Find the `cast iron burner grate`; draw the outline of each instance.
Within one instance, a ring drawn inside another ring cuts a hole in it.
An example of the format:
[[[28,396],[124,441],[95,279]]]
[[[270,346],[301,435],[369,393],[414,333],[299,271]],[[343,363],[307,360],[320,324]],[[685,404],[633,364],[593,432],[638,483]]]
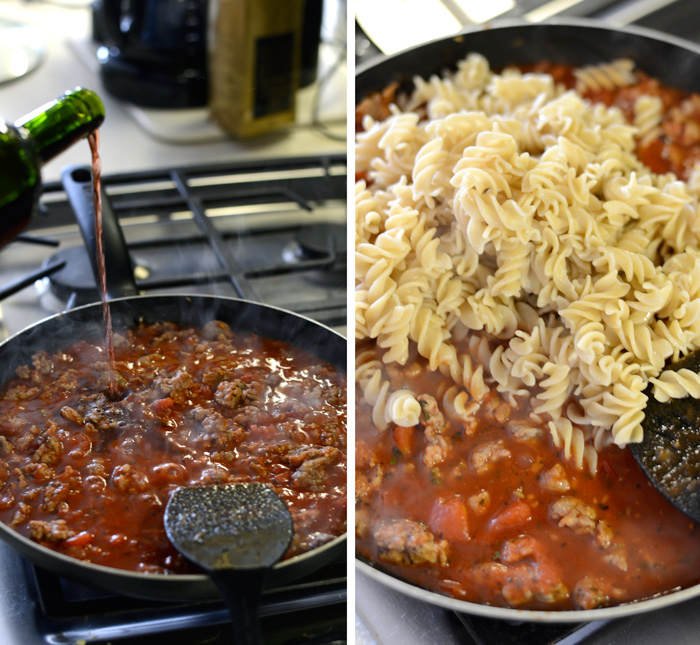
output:
[[[113,214],[121,234],[110,238],[106,243],[120,248],[111,257],[126,256],[128,266],[107,266],[108,276],[118,274],[133,282],[136,291],[146,293],[201,292],[238,297],[281,307],[336,328],[346,324],[347,247],[346,164],[344,154],[315,157],[222,164],[103,176],[103,215]],[[98,300],[89,252],[91,228],[81,231],[89,249],[80,240],[76,246],[62,246],[43,261],[42,268],[25,281],[49,276],[51,296],[58,302],[45,307],[49,313]],[[62,226],[75,225],[75,216],[59,182],[45,185],[41,211],[29,232],[59,230]]]
[[[189,602],[182,603],[147,601],[125,597],[70,581],[26,562],[28,578],[35,592],[40,613],[41,633],[48,643],[112,642],[136,645],[151,643],[155,634],[167,635],[169,645],[230,645],[232,638],[229,613],[219,601]],[[319,645],[346,642],[347,591],[346,563],[344,558],[286,586],[270,589],[264,592],[260,610],[263,637],[266,645]]]
[[[512,622],[497,620],[479,616],[457,613],[457,617],[467,632],[467,638],[465,642],[474,645],[550,645],[583,643],[585,639],[604,625],[607,621],[602,621],[595,623],[546,623]]]

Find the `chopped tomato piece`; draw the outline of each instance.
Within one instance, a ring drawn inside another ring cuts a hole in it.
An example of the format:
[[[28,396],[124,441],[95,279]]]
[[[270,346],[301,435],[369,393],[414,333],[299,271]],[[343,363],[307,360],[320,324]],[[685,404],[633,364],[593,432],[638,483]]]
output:
[[[393,430],[393,439],[401,453],[405,455],[412,454],[414,446],[414,428],[396,425]]]
[[[455,541],[465,541],[470,539],[468,524],[467,510],[463,501],[457,497],[453,497],[447,500],[439,500],[433,505],[430,521],[430,527],[435,534],[444,539]]]
[[[150,406],[156,414],[161,414],[171,407],[174,403],[173,399],[166,397],[168,398],[158,399],[152,402]]]
[[[82,531],[76,535],[69,538],[64,541],[63,545],[67,547],[81,547],[86,545],[90,543],[93,539],[93,534],[87,531]]]
[[[502,531],[525,524],[531,519],[531,509],[529,505],[522,501],[514,501],[503,507],[491,520],[488,526],[488,532],[493,533]]]

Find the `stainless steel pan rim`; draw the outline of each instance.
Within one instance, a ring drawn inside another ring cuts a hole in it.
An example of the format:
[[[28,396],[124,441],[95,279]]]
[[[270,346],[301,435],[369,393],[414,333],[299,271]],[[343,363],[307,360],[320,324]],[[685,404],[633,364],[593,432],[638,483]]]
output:
[[[395,577],[368,564],[357,557],[355,563],[356,570],[379,584],[423,602],[449,610],[512,622],[565,623],[579,623],[622,618],[665,608],[700,596],[700,584],[680,591],[670,592],[647,599],[610,607],[587,610],[532,610],[493,606],[465,601],[420,588]]]
[[[371,91],[381,90],[395,80],[409,81],[431,65],[425,56],[437,51],[445,60],[443,65],[432,63],[434,67],[429,73],[437,74],[448,67],[448,61],[454,63],[471,51],[480,51],[480,48],[470,48],[469,36],[478,37],[483,45],[485,34],[492,35],[495,43],[502,36],[512,36],[513,32],[526,28],[530,30],[562,28],[579,29],[582,36],[587,30],[608,32],[611,37],[634,38],[641,42],[669,46],[685,51],[697,60],[692,61],[695,69],[700,68],[700,45],[647,28],[634,26],[616,27],[596,20],[571,18],[553,18],[539,23],[528,23],[521,20],[496,20],[485,25],[466,29],[451,37],[435,39],[389,56],[383,56],[358,66],[356,73],[356,104]],[[529,610],[487,605],[464,601],[415,586],[379,569],[356,556],[356,570],[379,584],[421,601],[450,610],[513,622],[570,623],[616,619],[665,608],[700,596],[700,583],[686,589],[669,591],[650,598],[616,606],[585,610]],[[408,60],[420,61],[425,69],[411,73]],[[668,61],[656,60],[657,65],[679,78],[679,70],[664,68]],[[683,87],[700,92],[700,76],[696,76],[693,88]],[[383,86],[372,86],[381,79],[385,80]],[[581,43],[573,43],[570,49]],[[507,62],[517,63],[518,59]]]

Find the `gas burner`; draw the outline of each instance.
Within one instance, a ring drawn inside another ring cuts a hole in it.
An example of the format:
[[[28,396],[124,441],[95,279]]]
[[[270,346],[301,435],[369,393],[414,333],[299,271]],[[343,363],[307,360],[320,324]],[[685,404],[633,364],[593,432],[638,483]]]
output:
[[[118,634],[117,640],[125,645],[139,645],[151,641],[158,635],[167,634],[169,645],[228,645],[233,642],[229,613],[221,601],[213,600],[190,601],[158,601],[120,596],[103,589],[72,581],[24,560],[23,565],[43,622],[44,643],[109,642]],[[267,588],[261,600],[260,615],[264,641],[294,645],[345,645],[347,628],[346,558],[342,557],[297,580],[278,587],[273,583]]]
[[[51,293],[59,300],[65,303],[71,302],[71,305],[75,306],[97,301],[100,299],[96,281],[87,251],[84,247],[70,247],[58,251],[45,260],[43,266],[49,266],[61,262],[65,262],[65,266],[51,275],[48,279]]]
[[[346,228],[339,224],[327,223],[304,227],[299,230],[296,236],[296,240],[299,245],[301,253],[305,256],[311,258],[316,258],[328,256],[332,257],[347,253],[347,247]]]
[[[97,283],[87,249],[83,247],[67,247],[46,258],[42,264],[43,269],[59,264],[64,266],[43,279],[39,287],[39,293],[43,308],[51,313],[57,313],[66,309],[99,301],[101,297],[97,287]],[[145,263],[140,262],[133,267],[134,276],[138,279],[145,279],[149,277],[150,270]]]
[[[300,269],[306,266],[311,270],[304,274],[309,281],[319,284],[326,284],[336,286],[345,284],[347,265],[347,244],[346,229],[343,225],[331,223],[322,223],[317,225],[301,227],[296,233],[293,240],[286,245],[282,251],[282,258],[288,265],[297,265]]]

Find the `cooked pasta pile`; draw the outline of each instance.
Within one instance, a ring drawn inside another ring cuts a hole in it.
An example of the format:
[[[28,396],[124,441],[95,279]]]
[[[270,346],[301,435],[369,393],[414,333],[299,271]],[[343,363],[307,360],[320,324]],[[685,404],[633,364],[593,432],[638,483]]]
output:
[[[513,68],[495,74],[484,57],[471,53],[450,76],[415,79],[415,89],[383,122],[366,115],[356,141],[356,173],[367,178],[356,182],[356,310],[356,338],[373,338],[382,352],[364,351],[357,356],[356,379],[373,411],[374,425],[417,425],[421,407],[409,390],[392,391],[385,364],[406,365],[411,342],[430,366],[455,380],[442,401],[451,414],[467,419],[473,406],[493,386],[510,401],[530,406],[533,418],[548,426],[555,444],[579,465],[595,471],[597,450],[612,442],[620,446],[641,440],[647,385],[652,381],[657,399],[700,394],[700,380],[695,373],[665,371],[664,364],[700,347],[700,182],[651,173],[635,155],[635,139],[656,131],[662,116],[659,98],[641,95],[634,105],[634,123],[628,123],[619,109],[589,102],[580,95],[584,88],[631,84],[636,79],[631,62],[623,61],[577,70],[578,90],[567,90],[547,74],[525,73]]]

